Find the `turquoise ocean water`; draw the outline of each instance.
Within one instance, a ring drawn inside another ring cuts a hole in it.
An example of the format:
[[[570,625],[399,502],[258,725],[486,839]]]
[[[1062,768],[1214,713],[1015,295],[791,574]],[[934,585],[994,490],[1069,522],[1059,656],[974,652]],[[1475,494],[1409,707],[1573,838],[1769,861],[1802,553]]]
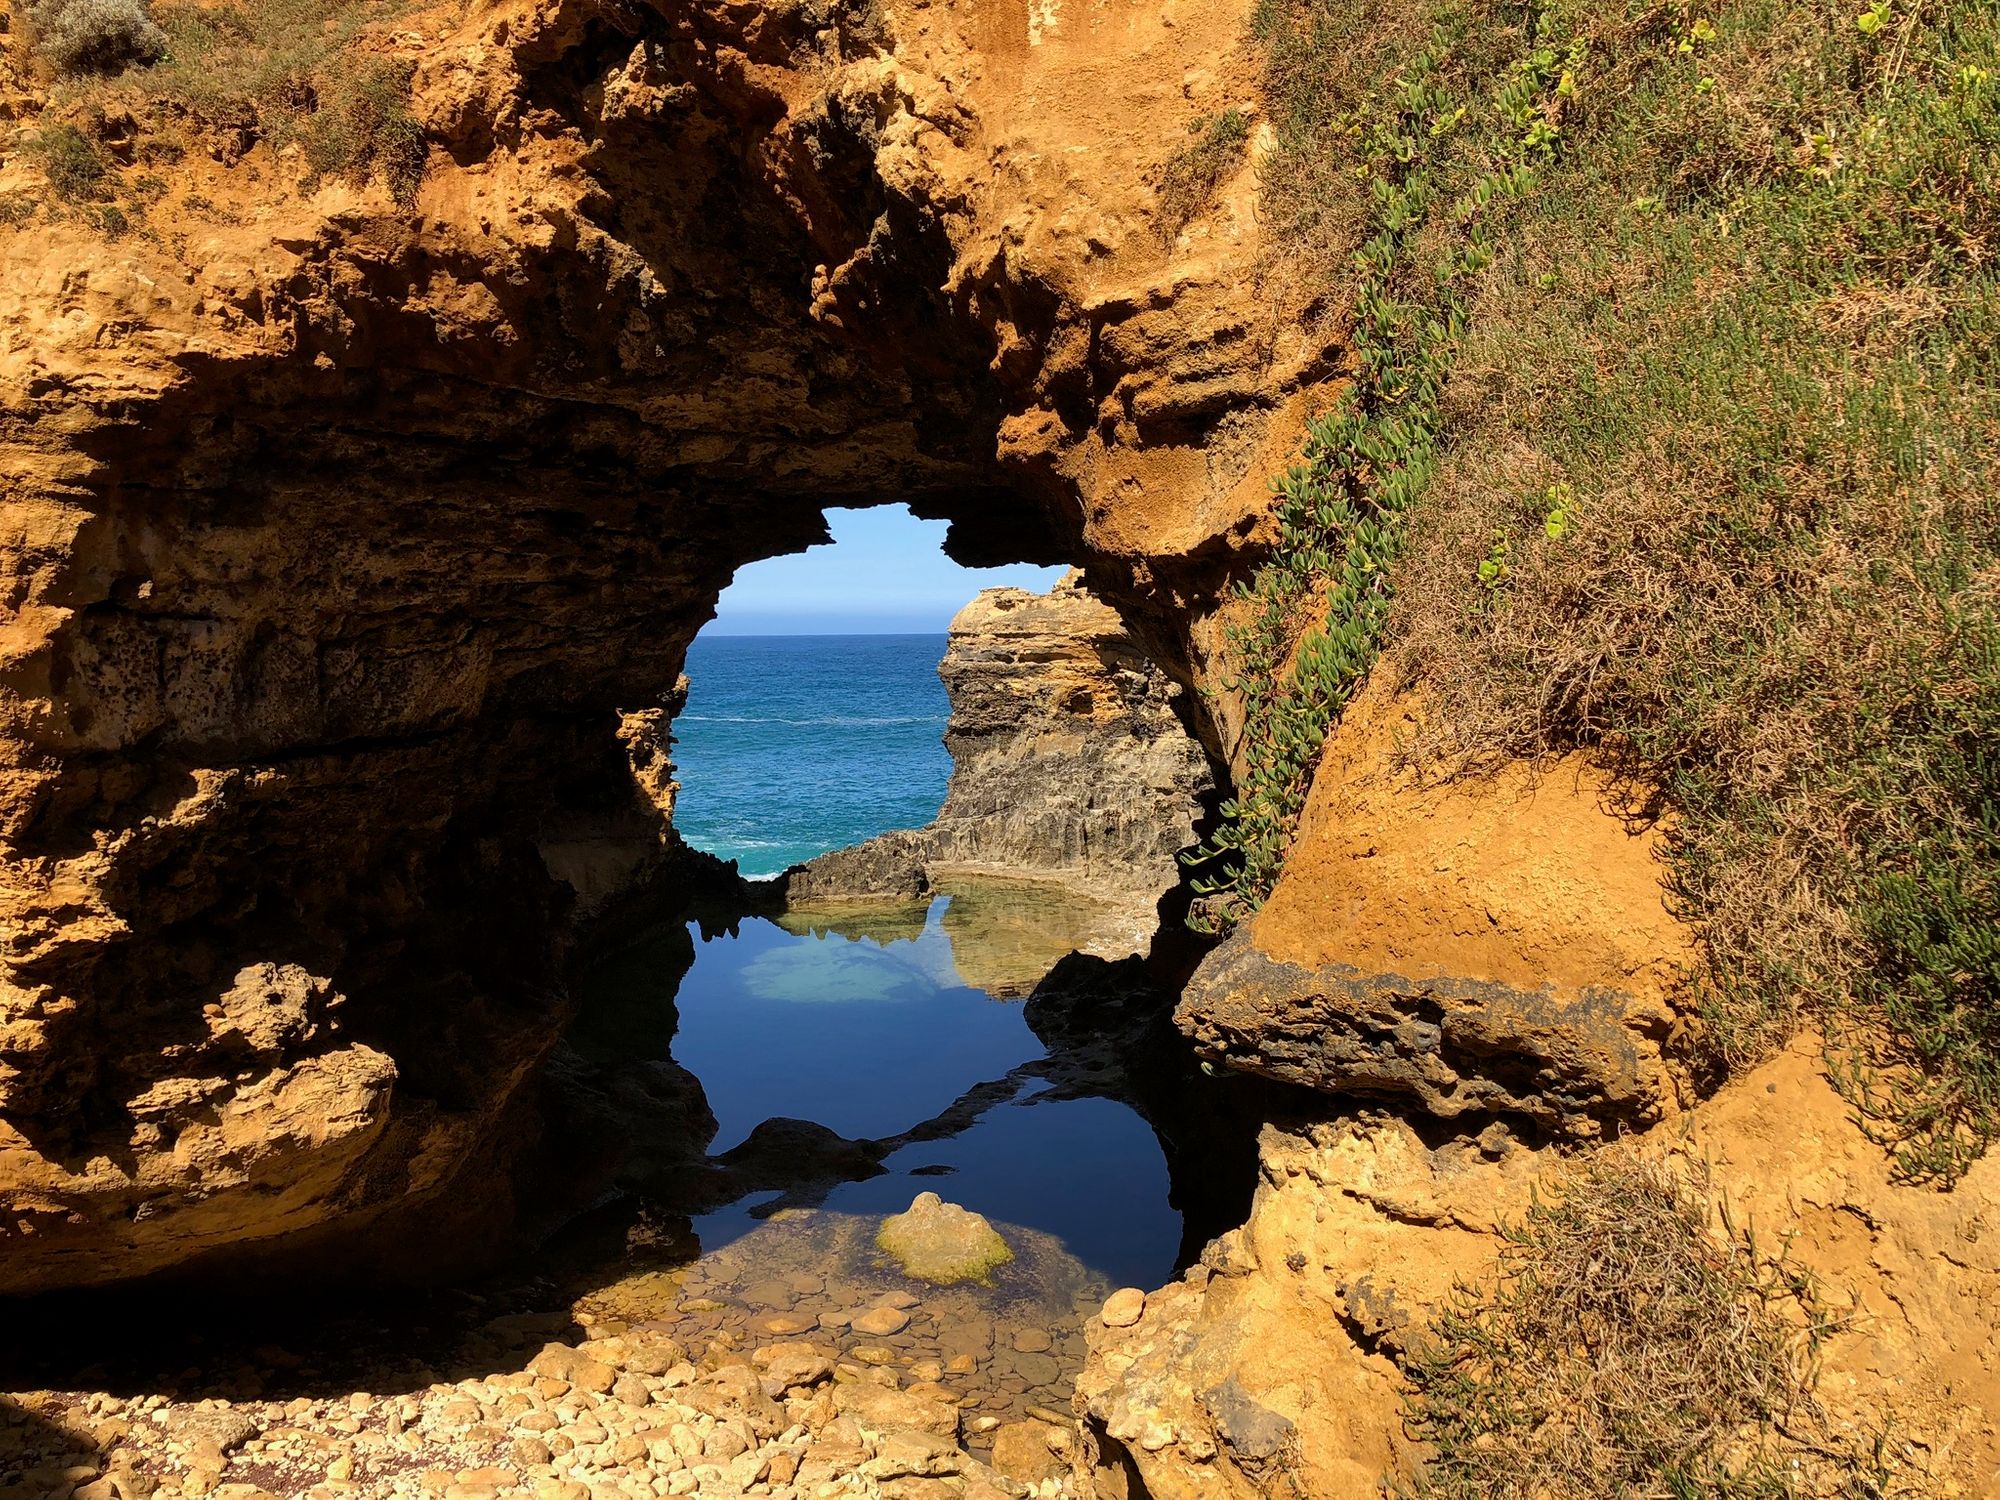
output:
[[[940,740],[950,710],[937,670],[947,638],[929,635],[727,636],[697,638],[688,654],[689,701],[674,725],[676,775],[682,785],[674,822],[691,845],[735,861],[746,876],[767,876],[830,849],[845,847],[891,829],[918,827],[934,818],[946,790],[951,764]]]

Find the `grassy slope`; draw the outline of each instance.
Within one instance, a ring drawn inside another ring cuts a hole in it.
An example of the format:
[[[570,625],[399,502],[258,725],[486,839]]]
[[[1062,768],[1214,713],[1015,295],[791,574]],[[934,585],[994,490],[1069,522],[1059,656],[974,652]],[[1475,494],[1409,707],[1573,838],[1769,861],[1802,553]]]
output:
[[[1592,745],[1617,756],[1676,813],[1671,876],[1684,911],[1706,934],[1701,1067],[1720,1071],[1762,1054],[1806,1007],[1838,1034],[1849,1083],[1912,1177],[1949,1181],[2000,1131],[2000,498],[2000,301],[2000,11],[1986,3],[1788,4],[1519,6],[1460,0],[1353,6],[1272,0],[1261,13],[1277,147],[1260,165],[1283,252],[1346,288],[1360,328],[1357,386],[1284,482],[1285,544],[1256,587],[1261,617],[1239,639],[1256,747],[1208,909],[1227,918],[1269,889],[1326,727],[1382,647],[1431,688],[1439,719],[1424,759],[1438,769]]]
[[[149,10],[166,44],[160,58],[107,72],[78,71],[50,79],[49,112],[23,142],[45,165],[52,201],[38,203],[19,194],[0,201],[0,224],[24,224],[38,213],[91,222],[109,235],[155,231],[148,214],[166,190],[160,173],[191,156],[233,161],[261,143],[279,152],[296,145],[301,190],[338,177],[361,185],[378,178],[400,202],[412,200],[424,169],[428,146],[409,108],[407,64],[376,54],[368,42],[410,8],[408,0],[166,0]],[[114,152],[99,141],[108,109],[112,134],[127,111],[138,124],[137,139]],[[182,205],[182,212],[205,212],[202,201]]]
[[[1259,165],[1282,255],[1338,288],[1356,328],[1355,383],[1278,486],[1282,542],[1249,591],[1255,617],[1234,639],[1249,715],[1248,772],[1202,873],[1208,919],[1230,921],[1271,888],[1326,733],[1383,650],[1431,696],[1433,732],[1411,757],[1438,775],[1585,746],[1611,758],[1673,815],[1670,881],[1707,954],[1691,985],[1707,1023],[1692,1064],[1714,1076],[1762,1055],[1807,1014],[1829,1029],[1847,1086],[1911,1179],[1948,1185],[2000,1132],[2000,306],[2000,7],[1982,2],[1617,4],[1265,0],[1266,94],[1279,142]],[[1877,1435],[1826,1432],[1813,1402],[1811,1291],[1708,1222],[1701,1187],[1601,1157],[1519,1228],[1494,1286],[1447,1311],[1410,1369],[1412,1430],[1432,1444],[1423,1494],[1486,1497],[1885,1495],[1907,1489]]]

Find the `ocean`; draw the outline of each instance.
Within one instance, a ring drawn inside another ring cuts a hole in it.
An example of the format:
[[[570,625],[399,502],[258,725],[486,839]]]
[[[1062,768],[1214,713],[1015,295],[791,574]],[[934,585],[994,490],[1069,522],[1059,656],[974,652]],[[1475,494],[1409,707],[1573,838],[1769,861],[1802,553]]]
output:
[[[889,830],[922,826],[935,816],[943,800],[952,764],[941,742],[950,707],[937,671],[947,640],[941,633],[916,635],[741,636],[698,637],[688,653],[689,700],[674,724],[673,760],[681,787],[674,823],[689,844],[737,863],[745,876],[769,876],[819,853],[857,843]]]

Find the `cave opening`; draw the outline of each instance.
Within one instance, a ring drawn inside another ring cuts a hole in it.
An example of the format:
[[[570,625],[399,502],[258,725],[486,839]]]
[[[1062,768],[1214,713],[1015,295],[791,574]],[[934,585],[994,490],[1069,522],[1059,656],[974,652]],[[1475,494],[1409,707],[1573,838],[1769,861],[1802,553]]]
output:
[[[829,542],[742,566],[717,601],[716,614],[688,647],[688,694],[672,724],[676,830],[692,847],[731,861],[752,880],[777,876],[793,864],[891,832],[931,823],[943,802],[952,764],[943,742],[951,705],[939,675],[951,619],[982,590],[1001,587],[1044,593],[1062,577],[1063,568],[1025,563],[967,568],[943,551],[947,523],[916,517],[905,504],[828,511]]]
[[[902,1366],[964,1362],[967,1389],[1002,1417],[1064,1404],[1083,1355],[1081,1318],[1115,1287],[1163,1282],[1245,1205],[1251,1132],[1230,1084],[1203,1078],[1170,1025],[1171,989],[1150,960],[1177,865],[1211,791],[1205,756],[1184,728],[1178,689],[1080,575],[1047,566],[965,569],[938,556],[943,527],[886,507],[829,515],[831,546],[742,568],[687,657],[687,682],[671,702],[671,806],[678,839],[747,877],[740,910],[678,906],[589,965],[579,980],[579,1019],[558,1050],[548,1113],[575,1156],[613,1155],[613,1199],[560,1234],[547,1253],[592,1281],[583,1314],[622,1321],[689,1320],[728,1338],[809,1329]],[[943,1212],[970,1211],[1012,1258],[1008,1268],[927,1290],[877,1246],[878,1234],[933,1193]],[[911,1299],[898,1329],[857,1333],[849,1322],[898,1293]]]

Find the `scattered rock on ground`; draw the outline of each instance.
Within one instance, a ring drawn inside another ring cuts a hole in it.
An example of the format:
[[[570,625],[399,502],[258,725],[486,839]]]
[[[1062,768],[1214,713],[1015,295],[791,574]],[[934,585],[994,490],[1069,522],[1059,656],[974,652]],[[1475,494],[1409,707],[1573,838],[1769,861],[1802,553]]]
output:
[[[1105,1326],[1115,1328],[1130,1327],[1139,1321],[1145,1310],[1146,1294],[1141,1288],[1127,1287],[1119,1290],[1106,1300],[1101,1313],[1101,1319]]]

